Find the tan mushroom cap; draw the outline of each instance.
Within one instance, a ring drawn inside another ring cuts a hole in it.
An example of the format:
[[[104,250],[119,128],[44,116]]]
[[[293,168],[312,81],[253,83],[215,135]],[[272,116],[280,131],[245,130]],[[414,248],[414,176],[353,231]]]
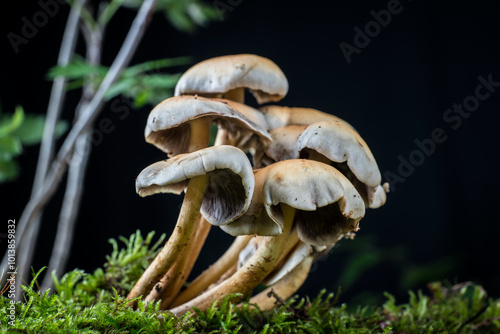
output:
[[[336,242],[341,235],[350,231],[356,231],[359,220],[365,215],[365,205],[360,195],[346,177],[333,167],[317,161],[300,159],[292,159],[278,162],[267,167],[255,171],[255,178],[256,184],[251,204],[245,214],[231,223],[220,227],[231,235],[255,234],[262,235],[278,235],[282,232],[284,224],[284,216],[280,206],[281,202],[297,209],[294,222],[301,240],[306,243],[316,246],[323,246]]]
[[[217,122],[222,128],[230,126],[236,128],[244,129],[250,133],[257,134],[265,143],[270,142],[270,136],[264,128],[256,124],[238,111],[250,108],[241,104],[221,99],[217,100],[196,96],[180,96],[166,99],[159,104],[150,112],[145,130],[145,141],[154,145],[171,156],[189,152],[190,136],[196,136],[196,133],[191,133],[190,121],[207,117],[211,122]]]
[[[249,206],[254,189],[254,180],[252,168],[245,153],[236,147],[228,146],[216,146],[186,154],[181,154],[167,160],[157,162],[144,169],[136,179],[136,192],[143,197],[159,193],[171,193],[180,194],[187,186],[189,179],[198,176],[208,174],[209,180],[201,207],[201,212],[207,221],[213,225],[219,226],[227,223],[237,218],[245,212]]]
[[[281,100],[288,93],[288,81],[281,69],[272,61],[266,58],[260,56],[249,54],[240,54],[217,57],[205,60],[193,66],[182,75],[177,84],[175,90],[175,96],[190,94],[210,94],[225,93],[234,89],[244,87],[249,89],[255,97],[259,104],[268,102]]]
[[[269,105],[258,108],[264,115],[267,121],[269,127],[268,130],[277,128],[282,126],[295,125],[307,125],[321,121],[340,121],[352,127],[351,125],[344,120],[331,114],[323,112],[319,110],[311,108],[295,107],[290,107],[274,105]]]
[[[370,208],[377,208],[385,203],[386,192],[381,185],[381,174],[375,159],[367,144],[357,132],[348,125],[341,121],[323,121],[307,125],[300,125],[280,127],[270,131],[273,141],[266,151],[266,155],[274,161],[289,159],[308,158],[316,159],[328,163],[333,162],[335,167],[345,174],[367,201]]]

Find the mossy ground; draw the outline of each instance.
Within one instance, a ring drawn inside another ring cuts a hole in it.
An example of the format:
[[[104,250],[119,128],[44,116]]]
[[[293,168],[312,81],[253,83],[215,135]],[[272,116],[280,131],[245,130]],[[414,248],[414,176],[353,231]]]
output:
[[[219,307],[213,307],[204,312],[177,317],[159,309],[159,304],[146,305],[140,302],[138,310],[134,311],[127,306],[125,297],[135,281],[154,256],[163,239],[152,245],[152,232],[144,240],[138,232],[128,239],[121,238],[126,247],[119,249],[117,241],[111,240],[114,249],[103,269],[98,269],[92,274],[87,274],[80,270],[73,270],[56,282],[55,293],[41,293],[37,288],[37,274],[28,286],[24,286],[25,302],[14,303],[13,317],[9,317],[12,308],[10,299],[4,293],[0,298],[0,332],[43,333],[267,333],[500,333],[500,300],[488,298],[486,293],[481,287],[471,283],[449,286],[439,283],[429,283],[429,294],[409,292],[409,303],[399,305],[388,292],[384,305],[360,307],[350,311],[345,304],[338,305],[337,294],[322,292],[314,299],[296,297],[279,305],[272,311],[263,312],[246,302],[239,308],[225,300]]]

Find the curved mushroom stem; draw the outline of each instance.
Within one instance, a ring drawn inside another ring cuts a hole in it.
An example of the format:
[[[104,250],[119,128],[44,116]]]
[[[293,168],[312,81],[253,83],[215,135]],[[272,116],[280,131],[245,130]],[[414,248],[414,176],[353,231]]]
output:
[[[190,129],[191,133],[189,141],[188,152],[194,152],[208,147],[210,138],[210,122],[209,118],[205,117],[200,117],[190,121]]]
[[[295,268],[280,280],[272,286],[266,289],[250,299],[249,304],[257,304],[257,305],[261,311],[266,311],[275,307],[278,302],[284,301],[291,297],[302,285],[306,279],[309,273],[313,260],[314,259],[310,256],[306,258]]]
[[[176,225],[169,239],[160,252],[139,279],[127,297],[127,299],[132,299],[141,296],[145,296],[150,292],[153,287],[165,274],[172,266],[187,246],[194,233],[197,220],[209,178],[207,174],[192,178],[189,182]]]
[[[223,255],[212,265],[201,274],[183,291],[174,300],[171,305],[173,307],[180,305],[192,299],[214,282],[234,265],[237,263],[240,251],[245,247],[252,236],[248,235],[235,237],[235,240]]]
[[[192,300],[170,310],[172,312],[177,315],[181,315],[189,311],[192,311],[194,307],[204,310],[211,306],[215,301],[224,299],[227,295],[240,292],[243,296],[248,294],[273,270],[285,246],[292,226],[295,213],[295,209],[286,204],[281,203],[281,208],[284,215],[284,225],[282,234],[274,237],[265,237],[254,255],[231,277],[215,287],[208,290]]]
[[[159,308],[166,309],[178,294],[189,275],[207,237],[212,225],[200,214],[197,221],[195,229],[195,234],[189,243],[184,252],[185,255],[179,257],[179,258],[172,267],[165,275],[159,283],[157,283],[146,298],[146,301],[162,300]]]
[[[241,103],[243,104],[245,99],[245,92],[243,87],[239,87],[241,88],[236,88],[225,93],[224,94],[224,98],[230,100]]]

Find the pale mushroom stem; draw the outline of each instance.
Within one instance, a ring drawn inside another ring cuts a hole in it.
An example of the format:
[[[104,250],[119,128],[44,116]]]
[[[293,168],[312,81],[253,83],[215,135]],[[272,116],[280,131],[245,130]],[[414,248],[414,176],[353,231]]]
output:
[[[240,251],[244,248],[252,237],[252,236],[247,235],[235,237],[235,240],[223,255],[212,265],[201,274],[183,291],[182,291],[172,303],[171,306],[174,307],[178,306],[192,299],[214,282],[233,266],[233,265],[237,263]]]
[[[292,226],[295,213],[295,209],[285,204],[281,203],[281,208],[284,215],[284,224],[282,234],[272,237],[265,237],[254,255],[233,275],[228,279],[213,288],[208,290],[197,297],[181,305],[170,310],[173,314],[181,315],[189,311],[192,311],[194,307],[205,310],[209,307],[216,301],[220,301],[230,294],[240,293],[244,296],[249,294],[274,268],[286,244]]]
[[[272,309],[276,306],[276,302],[287,300],[289,298],[303,285],[309,273],[313,260],[314,259],[310,256],[303,260],[297,267],[272,286],[264,290],[250,299],[249,304],[257,304],[257,305],[261,311],[266,311]]]
[[[185,249],[193,235],[195,230],[197,220],[209,178],[207,174],[192,178],[189,182],[176,225],[169,239],[160,252],[139,279],[127,297],[127,299],[132,299],[141,296],[146,296],[172,266]]]
[[[189,141],[188,152],[194,152],[208,147],[210,139],[210,122],[209,118],[205,117],[199,117],[201,118],[194,119],[190,121],[190,129],[191,133]]]
[[[228,91],[225,93],[224,94],[224,98],[230,100],[244,104],[245,96],[245,91],[243,87],[239,87]]]
[[[184,251],[185,255],[181,255],[169,271],[164,276],[161,281],[154,287],[146,298],[147,302],[161,300],[160,308],[166,309],[178,294],[190,273],[207,237],[212,225],[200,214],[197,221],[195,234]]]
[[[300,239],[299,240],[298,232],[296,228],[294,228],[290,233],[285,246],[281,255],[277,263],[277,265],[282,262],[285,258],[292,250],[298,243]]]

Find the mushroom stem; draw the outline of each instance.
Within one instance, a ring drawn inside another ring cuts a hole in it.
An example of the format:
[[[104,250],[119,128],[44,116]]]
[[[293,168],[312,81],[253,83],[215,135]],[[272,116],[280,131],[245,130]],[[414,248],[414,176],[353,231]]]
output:
[[[189,275],[205,241],[212,225],[200,214],[197,221],[195,229],[196,231],[194,236],[186,248],[183,255],[181,255],[172,267],[165,275],[159,283],[155,285],[155,286],[145,300],[149,302],[162,299],[160,308],[164,309],[168,307],[178,294]]]
[[[286,244],[280,257],[278,260],[277,265],[281,263],[285,258],[295,247],[299,242],[299,238],[297,229],[293,229],[290,233],[290,234],[287,240]]]
[[[235,237],[235,240],[223,255],[212,265],[201,274],[183,291],[175,299],[171,304],[172,308],[178,306],[192,299],[214,282],[237,262],[240,251],[245,247],[252,236],[246,235]]]
[[[230,100],[241,103],[243,104],[245,99],[245,92],[243,87],[239,87],[228,91],[225,93],[224,94],[224,98]]]
[[[160,252],[139,279],[129,294],[127,299],[132,299],[141,296],[145,296],[150,292],[153,287],[165,274],[172,266],[185,249],[193,235],[196,226],[196,222],[204,196],[205,191],[209,179],[208,175],[201,175],[191,179],[187,187],[186,192],[176,225],[169,239]]]
[[[298,266],[276,283],[272,286],[264,290],[250,299],[249,304],[257,304],[257,305],[261,311],[266,311],[276,307],[277,302],[286,300],[292,296],[302,285],[306,279],[309,273],[313,260],[314,259],[310,256],[303,260]]]
[[[170,310],[172,312],[177,315],[181,315],[189,311],[192,311],[194,307],[204,310],[211,306],[217,300],[223,300],[228,294],[240,293],[244,296],[249,294],[274,268],[285,246],[290,233],[295,213],[295,209],[286,204],[281,203],[281,208],[284,215],[284,224],[282,234],[272,237],[265,237],[256,252],[236,273],[226,280],[213,288],[208,290],[192,300]]]
[[[210,122],[209,118],[205,117],[202,117],[191,120],[189,124],[191,133],[190,137],[189,142],[188,152],[194,152],[208,147],[210,138]]]

